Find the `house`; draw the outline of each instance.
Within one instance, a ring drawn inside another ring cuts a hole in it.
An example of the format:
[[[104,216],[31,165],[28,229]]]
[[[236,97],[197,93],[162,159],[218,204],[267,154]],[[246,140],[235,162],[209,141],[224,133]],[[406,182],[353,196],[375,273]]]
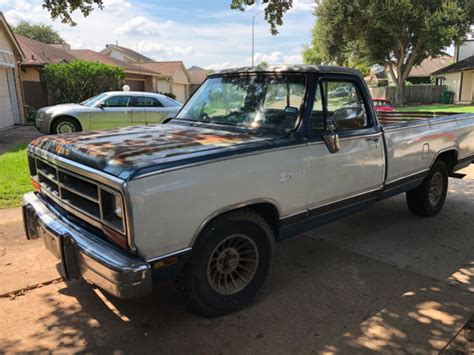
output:
[[[470,103],[474,101],[474,26],[471,26],[471,31],[467,34],[467,38],[464,42],[457,45],[455,51],[455,63],[446,66],[433,72],[432,75],[437,77],[443,84],[447,86],[448,90],[454,93],[453,103]]]
[[[76,60],[80,60],[103,63],[120,67],[125,71],[125,84],[129,85],[132,90],[139,91],[153,91],[153,78],[159,74],[130,63],[119,60],[91,50],[68,50],[69,46],[47,44],[18,35],[16,37],[25,55],[24,59],[21,63],[21,78],[25,95],[25,103],[35,108],[39,108],[50,104],[48,96],[47,84],[42,74],[44,65],[56,63],[68,63]]]
[[[164,93],[172,93],[175,95],[177,100],[183,103],[189,98],[191,91],[191,79],[190,75],[181,61],[162,61],[158,62],[139,53],[129,48],[124,47],[112,44],[108,44],[100,53],[114,58],[138,65],[145,69],[161,73],[154,78],[153,91]]]
[[[147,57],[138,52],[132,50],[128,48],[120,46],[117,44],[107,44],[105,49],[103,49],[100,53],[119,60],[124,61],[128,63],[136,63],[153,62],[153,59]]]
[[[432,84],[432,73],[450,64],[454,61],[453,57],[447,54],[442,54],[442,55],[427,58],[420,63],[419,65],[413,66],[408,77],[406,81],[412,84]],[[386,69],[387,78],[389,79],[389,85],[395,85],[392,77],[390,74],[388,69]],[[439,81],[437,84],[441,84]]]
[[[158,77],[155,78],[155,85],[156,91],[164,93],[171,92],[176,96],[176,99],[182,103],[186,102],[190,95],[191,78],[182,61],[163,61],[161,62],[155,62],[143,63],[142,66],[146,69],[161,73]]]
[[[46,82],[43,76],[43,68],[45,64],[62,63],[67,63],[75,60],[75,57],[65,49],[55,46],[46,44],[20,35],[15,35],[25,56],[21,62],[21,70],[20,77],[22,82],[24,93],[25,104],[37,109],[49,105],[47,86]]]
[[[474,101],[474,54],[433,73],[433,75],[443,79],[444,85],[446,85],[449,91],[454,93],[453,103],[470,103]]]
[[[120,67],[124,70],[125,76],[124,82],[129,86],[132,91],[147,91],[151,92],[154,91],[154,78],[160,74],[160,73],[147,69],[142,66],[129,63],[106,55],[95,51],[85,49],[87,50],[71,50],[70,52],[76,59],[85,61],[102,63]]]
[[[0,129],[12,126],[15,124],[25,123],[25,119],[23,95],[20,78],[20,69],[18,63],[22,60],[24,56],[23,52],[12,31],[1,12],[0,13]]]
[[[187,69],[191,79],[190,88],[190,94],[193,94],[197,89],[205,80],[207,77],[208,71],[204,69],[197,66],[193,66]]]

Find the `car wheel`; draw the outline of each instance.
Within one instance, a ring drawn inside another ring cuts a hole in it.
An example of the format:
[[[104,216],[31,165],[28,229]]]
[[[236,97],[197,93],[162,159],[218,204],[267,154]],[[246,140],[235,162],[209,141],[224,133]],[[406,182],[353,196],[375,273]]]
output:
[[[191,260],[185,267],[178,279],[178,283],[188,306],[194,312],[206,316],[219,316],[234,312],[250,304],[257,296],[262,289],[271,271],[274,251],[274,236],[271,228],[265,219],[255,212],[243,210],[229,213],[215,219],[205,228],[194,245]]]
[[[75,119],[67,117],[62,117],[64,118],[57,118],[53,123],[51,129],[51,133],[54,134],[60,134],[71,133],[81,131],[81,128],[79,124]]]
[[[411,191],[407,192],[406,197],[409,210],[416,215],[428,217],[433,216],[440,212],[445,202],[448,188],[448,170],[446,165],[443,161],[439,160],[433,166],[429,174],[420,186]]]

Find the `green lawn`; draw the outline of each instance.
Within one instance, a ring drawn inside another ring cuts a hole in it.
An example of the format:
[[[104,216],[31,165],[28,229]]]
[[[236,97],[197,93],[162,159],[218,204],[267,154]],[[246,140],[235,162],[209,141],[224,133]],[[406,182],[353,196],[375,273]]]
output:
[[[395,109],[398,111],[423,111],[442,112],[446,112],[469,113],[474,113],[474,105],[466,105],[444,104],[435,104],[431,105],[427,105],[407,106]]]
[[[0,155],[0,209],[20,206],[22,195],[27,192],[32,190],[32,188],[29,173],[26,150],[27,145],[22,145],[9,152]]]

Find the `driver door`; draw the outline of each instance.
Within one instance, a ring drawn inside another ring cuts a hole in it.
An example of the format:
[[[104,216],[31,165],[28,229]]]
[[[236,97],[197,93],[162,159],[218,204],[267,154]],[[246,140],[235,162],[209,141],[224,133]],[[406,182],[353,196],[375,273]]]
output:
[[[347,78],[337,77],[320,78],[318,84],[310,120],[310,141],[308,145],[309,173],[312,178],[314,186],[309,198],[310,217],[349,206],[366,200],[374,202],[382,185],[384,176],[384,156],[382,135],[377,126],[360,83]],[[334,134],[339,138],[339,150],[335,152],[330,151],[323,137]],[[351,115],[351,109],[356,109],[360,114],[355,120]]]
[[[132,125],[132,115],[130,107],[131,103],[131,96],[127,95],[115,95],[107,98],[101,103],[100,107],[96,108],[95,112],[91,114],[91,129],[106,129],[111,128],[126,127]]]

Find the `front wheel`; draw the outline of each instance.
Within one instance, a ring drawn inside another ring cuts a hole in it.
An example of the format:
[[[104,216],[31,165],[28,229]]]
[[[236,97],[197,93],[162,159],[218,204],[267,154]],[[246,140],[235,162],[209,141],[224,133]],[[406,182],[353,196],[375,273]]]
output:
[[[270,273],[272,265],[274,248],[274,236],[271,228],[265,219],[253,211],[235,211],[219,217],[210,223],[201,234],[193,249],[191,260],[178,278],[179,286],[186,300],[188,307],[194,312],[206,316],[219,316],[234,312],[250,304],[257,296],[263,287]]]
[[[446,165],[442,160],[435,162],[430,172],[421,185],[415,189],[407,192],[406,197],[409,210],[416,215],[428,217],[438,214],[442,209],[446,199],[448,187],[448,170]]]
[[[79,124],[75,119],[68,117],[62,117],[55,119],[51,127],[51,133],[54,134],[61,134],[77,132],[81,130],[81,128]]]

